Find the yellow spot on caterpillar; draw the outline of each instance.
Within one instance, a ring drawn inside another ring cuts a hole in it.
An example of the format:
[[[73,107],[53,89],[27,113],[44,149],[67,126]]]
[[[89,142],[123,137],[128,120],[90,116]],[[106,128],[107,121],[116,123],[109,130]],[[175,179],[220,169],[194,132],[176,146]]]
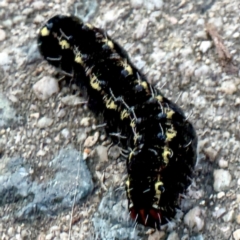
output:
[[[47,36],[51,33],[50,32],[46,26],[44,27],[40,30],[40,35],[43,37]]]
[[[165,109],[166,116],[167,114],[167,119],[171,119],[173,115],[175,112],[173,110],[169,109],[167,109],[166,111]]]
[[[143,81],[145,82],[141,82],[142,87],[146,90],[148,90],[148,86],[147,82]]]
[[[156,192],[155,196],[159,196],[160,199],[161,191],[159,188],[162,186],[163,186],[163,182],[159,181],[158,180],[155,184],[155,194]]]
[[[129,114],[127,110],[125,108],[122,112],[121,110],[120,116],[121,120],[125,120],[124,119],[129,117]]]
[[[177,134],[177,130],[176,132],[173,128],[167,128],[166,131],[166,139],[169,143],[174,137],[176,137]]]
[[[89,23],[85,23],[85,26],[90,29],[93,29],[94,28],[93,25],[92,25]]]
[[[170,157],[172,153],[171,150],[167,147],[165,146],[163,149],[163,153],[162,154],[163,160],[166,165],[168,165],[169,161],[169,155]]]
[[[160,95],[154,97],[156,98],[156,99],[161,102],[163,101],[163,97]]]
[[[117,106],[112,98],[113,97],[107,98],[107,96],[106,94],[103,98],[104,101],[106,105],[106,108],[110,109],[117,110]]]
[[[131,189],[130,188],[130,181],[129,178],[126,182],[127,193],[130,193]]]
[[[81,54],[79,51],[75,56],[75,62],[80,63],[78,64],[84,65],[83,58],[82,60]]]
[[[161,193],[160,187],[164,186],[163,183],[163,181],[162,183],[159,179],[154,185],[155,194],[154,197],[155,200],[153,204],[152,203],[152,207],[156,209],[160,209],[160,208],[159,204],[162,192]]]
[[[100,91],[101,90],[100,83],[95,74],[91,74],[90,77],[90,84],[92,88],[98,91]]]
[[[130,125],[133,129],[134,127],[135,129],[136,125],[135,119],[132,119],[130,123]]]
[[[123,70],[125,77],[126,77],[133,74],[133,72],[132,68],[127,62],[127,60],[123,60],[125,61],[120,61],[119,64],[120,67],[121,65],[124,69]]]
[[[131,194],[130,193],[132,189],[130,187],[130,179],[129,176],[126,182],[126,188],[127,196],[129,200],[129,209],[133,207],[134,205],[131,199]]]
[[[114,49],[114,45],[112,41],[107,39],[108,38],[106,38],[101,41],[104,43],[112,50]]]
[[[62,49],[69,49],[70,48],[70,44],[65,40],[61,40],[60,42],[59,40],[59,45],[60,45]]]

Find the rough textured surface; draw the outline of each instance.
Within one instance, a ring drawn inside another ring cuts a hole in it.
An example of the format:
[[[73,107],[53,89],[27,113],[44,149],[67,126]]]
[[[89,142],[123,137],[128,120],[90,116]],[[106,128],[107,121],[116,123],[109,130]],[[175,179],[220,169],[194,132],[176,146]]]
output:
[[[21,116],[24,121],[5,121],[0,128],[0,164],[7,159],[22,159],[27,166],[34,169],[34,181],[39,182],[49,179],[55,174],[49,167],[49,162],[63,149],[71,144],[79,151],[86,138],[94,135],[95,131],[100,131],[99,141],[91,148],[87,162],[93,176],[94,190],[83,203],[75,206],[73,211],[69,210],[61,212],[55,217],[29,223],[16,222],[12,216],[20,206],[16,203],[6,203],[0,206],[0,234],[3,239],[66,239],[71,233],[71,239],[98,239],[95,235],[102,236],[101,229],[97,227],[102,221],[107,230],[113,234],[115,221],[105,224],[106,217],[100,213],[94,225],[91,220],[94,214],[98,212],[99,204],[111,187],[115,189],[122,186],[126,176],[124,163],[115,161],[111,158],[107,159],[97,155],[94,147],[107,144],[106,139],[101,127],[96,128],[101,122],[92,115],[83,103],[86,99],[75,86],[68,87],[60,80],[60,91],[45,101],[38,99],[31,87],[43,77],[56,77],[56,71],[40,59],[36,44],[36,33],[44,21],[56,14],[74,14],[87,19],[95,25],[103,28],[128,51],[132,60],[146,75],[151,82],[161,88],[165,95],[179,104],[189,116],[195,126],[200,139],[199,146],[199,159],[194,180],[182,202],[182,211],[179,215],[180,221],[171,222],[168,227],[162,227],[166,238],[174,230],[176,238],[196,240],[205,239],[239,239],[239,206],[240,202],[239,177],[240,179],[239,162],[240,91],[239,54],[240,56],[239,32],[240,26],[238,0],[208,1],[179,1],[175,0],[165,1],[149,1],[148,5],[143,4],[143,0],[133,1],[56,1],[52,2],[38,1],[9,1],[1,0],[0,5],[0,17],[3,40],[0,45],[0,93],[10,105],[12,113],[16,112],[16,116]],[[206,32],[205,24],[210,22],[214,24],[226,47],[232,56],[232,65],[226,67],[222,64],[221,55],[213,41]],[[185,214],[196,207],[201,208],[201,215],[196,215],[204,224],[203,230],[196,232],[182,221]],[[232,178],[228,186],[219,192],[215,192],[213,172],[219,168],[228,171]],[[65,104],[62,100],[68,96],[81,94],[76,104]],[[41,129],[37,127],[38,121],[44,117],[53,120],[52,124]],[[143,239],[151,239],[146,230],[138,227],[134,230],[139,232]],[[126,220],[116,229],[125,229]],[[201,43],[205,41],[211,41],[211,47]],[[1,164],[1,176],[7,174]],[[127,200],[124,191],[121,200]],[[109,209],[107,214],[112,215],[113,211]],[[16,180],[20,180],[25,176],[21,175]],[[66,172],[65,179],[70,175]],[[138,23],[144,23],[141,27]],[[2,114],[0,110],[0,122]],[[72,226],[69,232],[70,222]],[[138,28],[139,32],[134,31]]]
[[[93,187],[91,176],[80,154],[75,149],[67,149],[65,150],[61,150],[58,156],[49,163],[49,171],[56,173],[48,179],[41,179],[41,183],[33,180],[36,174],[30,166],[24,163],[24,159],[19,157],[17,158],[7,159],[3,158],[1,162],[0,191],[0,205],[3,206],[7,204],[17,203],[19,207],[14,214],[15,218],[28,221],[35,220],[41,216],[47,215],[50,216],[56,216],[60,210],[71,209],[71,207],[74,203],[79,204],[82,200],[85,197],[92,191]],[[77,175],[78,177],[76,182]]]
[[[17,118],[15,109],[11,107],[11,104],[9,100],[2,94],[4,93],[0,93],[0,128],[1,128],[5,127],[10,126],[17,122],[18,119]]]
[[[94,214],[93,221],[94,226],[96,233],[96,237],[100,237],[100,239],[113,239],[111,240],[118,239],[143,239],[143,236],[140,236],[139,230],[137,229],[133,231],[133,223],[130,219],[128,215],[127,204],[127,200],[122,198],[121,196],[124,195],[124,190],[123,188],[116,191],[110,190],[108,194],[102,199],[97,212]]]

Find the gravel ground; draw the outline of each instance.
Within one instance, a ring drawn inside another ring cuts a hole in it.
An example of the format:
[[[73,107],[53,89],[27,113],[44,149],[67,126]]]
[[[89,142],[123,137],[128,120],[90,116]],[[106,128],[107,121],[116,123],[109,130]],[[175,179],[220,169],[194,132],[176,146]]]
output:
[[[57,155],[63,150],[70,147],[80,152],[90,153],[86,162],[92,176],[94,186],[92,190],[91,177],[88,173],[90,188],[83,190],[89,194],[73,207],[74,201],[70,199],[67,207],[50,216],[48,208],[36,208],[44,213],[44,217],[32,217],[35,213],[32,209],[24,220],[18,219],[15,214],[35,198],[25,193],[19,194],[0,191],[1,196],[5,201],[0,199],[0,236],[2,240],[39,239],[143,239],[154,240],[161,239],[174,240],[229,239],[240,240],[240,170],[239,165],[240,139],[240,73],[238,68],[240,59],[240,22],[239,15],[240,5],[238,0],[207,1],[175,0],[164,1],[160,0],[87,1],[57,0],[51,2],[22,0],[18,1],[0,0],[0,181],[13,181],[13,176],[19,176],[15,183],[17,189],[30,181],[32,186],[42,186],[53,181],[55,174],[49,164],[55,159],[63,159]],[[199,157],[193,182],[182,202],[182,212],[158,233],[139,226],[134,230],[127,216],[127,202],[123,187],[126,175],[125,164],[116,162],[118,150],[115,146],[107,156],[107,140],[103,129],[97,127],[101,120],[95,118],[85,105],[86,98],[74,85],[69,87],[61,80],[58,85],[59,74],[42,59],[37,50],[36,41],[37,31],[46,20],[56,14],[74,14],[95,25],[104,29],[127,50],[134,64],[148,77],[149,81],[158,86],[167,97],[173,101],[177,100],[194,125],[199,137]],[[76,173],[76,183],[72,177],[70,182],[75,186],[81,174]],[[13,195],[13,201],[8,200]],[[57,196],[50,201],[56,201]],[[64,176],[68,178],[67,171]]]

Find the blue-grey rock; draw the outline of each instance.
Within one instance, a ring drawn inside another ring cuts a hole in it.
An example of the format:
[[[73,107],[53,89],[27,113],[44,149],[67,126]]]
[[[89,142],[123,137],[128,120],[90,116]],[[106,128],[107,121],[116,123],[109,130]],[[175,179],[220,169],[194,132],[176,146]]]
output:
[[[92,220],[97,238],[107,240],[113,240],[117,239],[121,240],[140,239],[138,240],[144,239],[139,232],[144,228],[141,226],[134,227],[134,223],[129,217],[127,206],[127,201],[124,188],[117,190],[110,190],[105,197],[103,197],[98,209],[98,212],[93,216]]]
[[[1,93],[0,94],[0,128],[6,127],[5,128],[9,127],[15,123],[18,119],[16,116],[16,112],[14,108],[11,106],[10,101],[7,99],[8,98]]]
[[[59,155],[49,163],[49,167],[53,174],[51,178],[40,183],[36,181],[32,181],[29,171],[30,166],[24,163],[23,158],[13,158],[7,163],[4,171],[0,178],[0,205],[9,204],[18,202],[20,207],[16,210],[15,215],[18,220],[32,220],[41,216],[41,215],[54,217],[59,211],[63,211],[65,209],[71,209],[75,199],[75,204],[80,204],[89,193],[91,193],[93,186],[91,175],[81,155],[75,149],[65,149],[60,151]]]

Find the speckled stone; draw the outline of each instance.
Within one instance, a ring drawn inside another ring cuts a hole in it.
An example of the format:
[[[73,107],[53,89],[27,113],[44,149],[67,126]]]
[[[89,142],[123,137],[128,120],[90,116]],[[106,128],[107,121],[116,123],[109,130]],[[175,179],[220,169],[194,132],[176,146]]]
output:
[[[180,240],[180,239],[177,233],[175,231],[171,233],[170,233],[167,239],[168,240]]]
[[[40,119],[39,120],[37,124],[38,128],[45,128],[51,126],[53,123],[53,119],[52,119],[48,117],[45,116]]]
[[[6,38],[6,32],[2,29],[0,29],[0,42],[5,40]]]
[[[199,49],[202,53],[206,53],[211,47],[212,46],[212,42],[210,41],[202,41],[200,45]]]
[[[231,180],[232,178],[230,173],[229,172],[229,171],[221,169],[216,169],[218,170],[214,170],[214,182],[213,187],[214,185],[214,190],[218,192],[226,190],[228,190],[229,184],[230,186]]]
[[[198,232],[202,230],[204,226],[204,221],[203,217],[201,213],[201,209],[198,207],[196,207],[192,209],[184,216],[184,223],[189,227],[192,229],[193,229]]]
[[[238,229],[233,232],[233,236],[234,240],[240,240],[240,229]]]
[[[51,77],[43,77],[42,79],[37,82],[33,85],[33,90],[36,95],[38,99],[45,100],[51,97],[51,96],[59,91],[59,88],[58,83],[56,79]]]

